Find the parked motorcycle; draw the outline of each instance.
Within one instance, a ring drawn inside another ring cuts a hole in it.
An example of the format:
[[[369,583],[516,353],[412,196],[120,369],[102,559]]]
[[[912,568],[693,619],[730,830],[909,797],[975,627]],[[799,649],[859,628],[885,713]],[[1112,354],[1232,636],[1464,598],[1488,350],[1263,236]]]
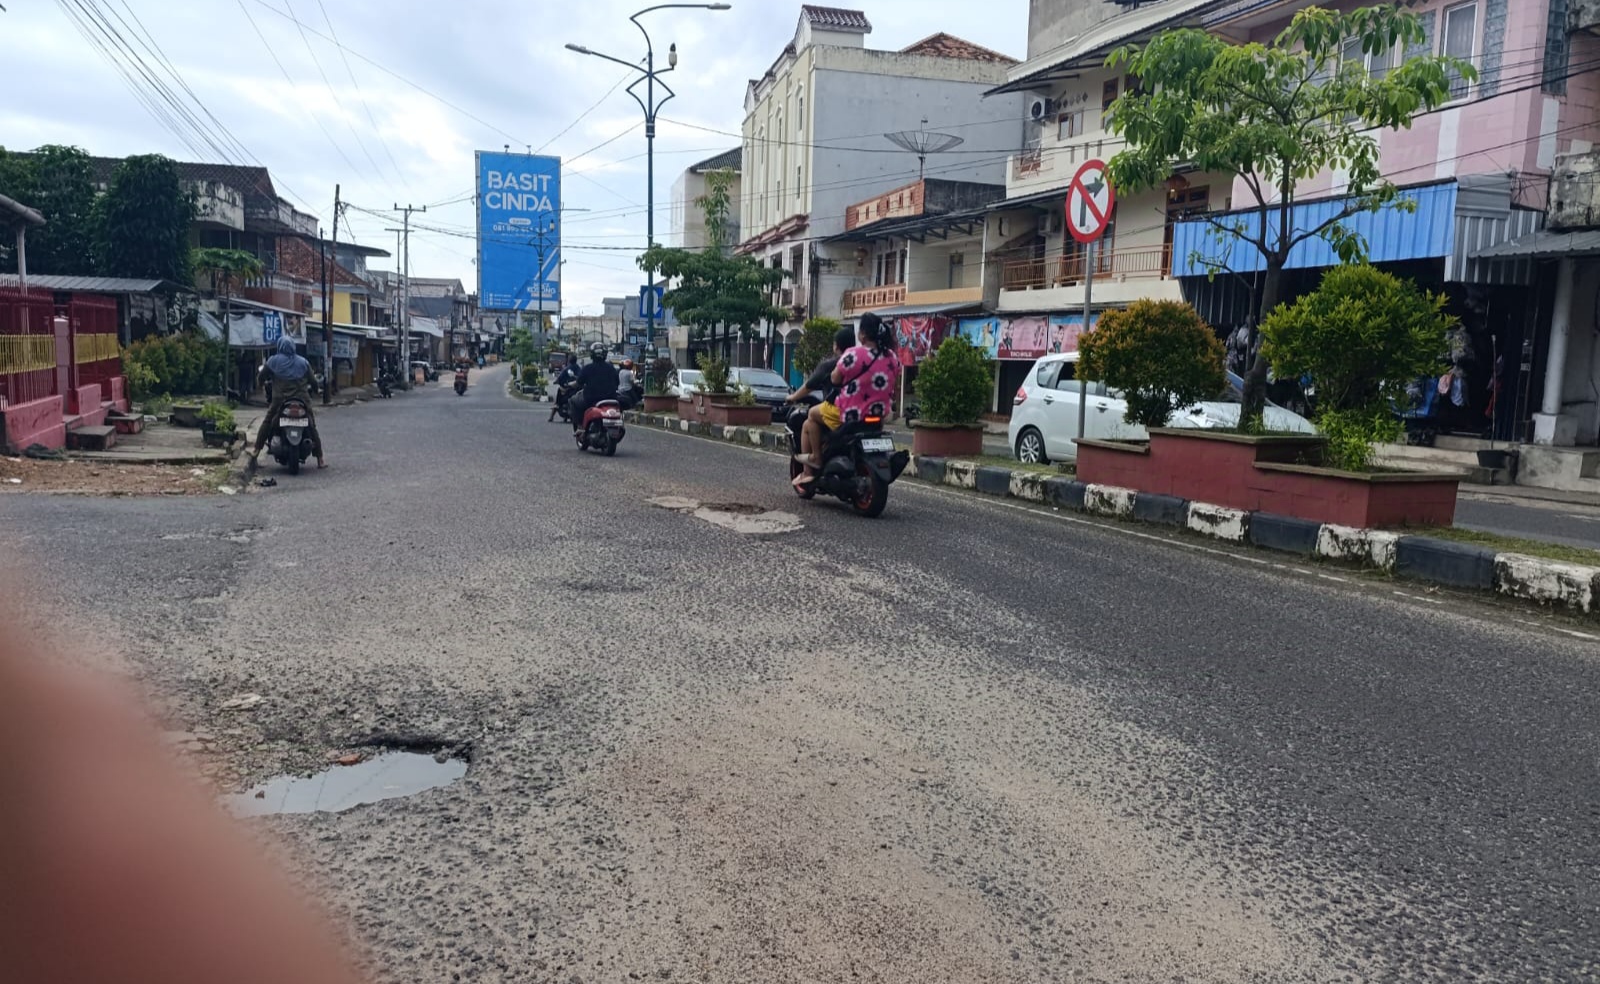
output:
[[[289,399],[284,404],[268,446],[268,451],[279,465],[288,469],[291,474],[298,474],[302,464],[312,456],[314,442],[311,431],[312,421],[310,409],[303,400]]]
[[[468,375],[465,369],[456,371],[454,379],[454,388],[457,395],[462,397],[466,393],[468,386]]]
[[[586,410],[582,427],[575,435],[579,450],[598,450],[606,456],[614,456],[618,445],[625,435],[625,430],[620,402],[613,400],[605,400]]]
[[[392,373],[386,369],[379,372],[376,382],[379,392],[381,398],[392,398],[392,387],[394,380]]]
[[[868,417],[861,422],[844,425],[826,437],[815,466],[816,476],[813,482],[795,489],[801,499],[812,499],[819,491],[848,503],[858,515],[871,518],[881,515],[887,504],[889,487],[901,474],[909,462],[909,452],[894,449],[893,441],[883,433],[882,418]],[[789,466],[790,482],[799,477],[804,468],[795,458],[801,446],[801,431],[810,407],[798,405],[787,418],[791,455]]]

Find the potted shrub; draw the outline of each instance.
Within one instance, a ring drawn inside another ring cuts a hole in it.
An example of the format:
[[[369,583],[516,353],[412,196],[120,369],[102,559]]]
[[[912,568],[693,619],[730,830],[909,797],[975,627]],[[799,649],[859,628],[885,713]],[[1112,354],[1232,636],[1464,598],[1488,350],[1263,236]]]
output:
[[[218,401],[203,404],[197,415],[201,423],[203,443],[208,447],[224,447],[235,439],[236,423],[233,410],[228,404]]]
[[[543,375],[537,365],[523,365],[520,371],[520,387],[522,394],[541,393],[544,387]]]
[[[675,369],[675,365],[670,359],[658,358],[651,362],[646,375],[646,391],[643,403],[643,410],[648,413],[677,412],[678,397],[669,392],[670,378]]]
[[[1443,311],[1444,300],[1389,274],[1364,265],[1333,268],[1316,290],[1274,310],[1262,325],[1263,353],[1280,377],[1312,376],[1318,386],[1317,435],[1292,436],[1193,429],[1151,428],[1148,446],[1085,441],[1079,449],[1078,474],[1080,481],[1119,486],[1201,502],[1355,527],[1446,526],[1452,524],[1459,475],[1434,472],[1379,471],[1372,468],[1373,442],[1398,436],[1400,427],[1390,408],[1409,380],[1432,371],[1445,353],[1445,334],[1455,320]]]
[[[694,418],[713,425],[732,426],[762,426],[771,422],[771,413],[766,407],[753,403],[744,406],[738,402],[739,393],[729,388],[730,366],[726,360],[702,354],[696,360],[703,377],[690,397],[689,411]]]
[[[919,455],[942,456],[973,456],[982,454],[984,430],[979,418],[990,403],[993,386],[992,366],[986,354],[961,336],[952,334],[922,364],[918,370],[917,389],[920,399],[919,415],[913,426],[913,452]]]

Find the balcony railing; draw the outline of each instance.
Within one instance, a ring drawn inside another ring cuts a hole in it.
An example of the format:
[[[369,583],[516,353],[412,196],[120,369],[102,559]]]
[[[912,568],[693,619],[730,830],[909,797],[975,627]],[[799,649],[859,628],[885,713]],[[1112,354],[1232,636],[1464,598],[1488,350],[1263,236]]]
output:
[[[904,303],[906,292],[906,284],[896,284],[850,290],[845,292],[841,301],[842,313],[846,316],[878,308],[895,306]]]
[[[1040,147],[1035,147],[1023,151],[1012,158],[1012,174],[1014,181],[1054,170],[1054,155],[1045,155]]]
[[[1087,269],[1085,252],[1063,257],[1012,256],[994,255],[1001,265],[1001,289],[1006,290],[1031,290],[1073,286],[1084,281]],[[1165,246],[1116,249],[1096,249],[1095,278],[1118,279],[1165,279],[1170,269],[1170,248]]]

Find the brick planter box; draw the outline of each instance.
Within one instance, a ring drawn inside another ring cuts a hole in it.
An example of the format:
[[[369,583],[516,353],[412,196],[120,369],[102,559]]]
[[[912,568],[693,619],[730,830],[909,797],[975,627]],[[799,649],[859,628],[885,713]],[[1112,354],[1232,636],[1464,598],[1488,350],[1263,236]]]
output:
[[[647,413],[678,412],[679,397],[671,395],[647,395],[643,399],[643,411]]]
[[[1113,486],[1234,508],[1360,528],[1452,525],[1460,475],[1412,472],[1348,472],[1320,466],[1323,439],[1317,436],[1250,436],[1189,429],[1151,429],[1149,443],[1080,441],[1076,465],[1079,482]]]
[[[913,426],[913,453],[919,456],[925,455],[944,458],[977,456],[982,454],[984,430],[981,425],[951,425],[930,423],[918,420]]]
[[[759,427],[772,423],[771,410],[765,406],[741,406],[728,402],[719,402],[727,394],[713,394],[695,393],[686,401],[682,401],[678,409],[681,416],[712,425],[744,427]]]

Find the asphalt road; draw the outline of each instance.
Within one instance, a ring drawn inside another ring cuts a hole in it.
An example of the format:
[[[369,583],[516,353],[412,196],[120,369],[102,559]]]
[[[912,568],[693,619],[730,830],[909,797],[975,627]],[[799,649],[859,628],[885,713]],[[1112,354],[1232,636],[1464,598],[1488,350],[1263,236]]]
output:
[[[1475,490],[1459,496],[1455,526],[1463,528],[1596,550],[1600,550],[1600,508],[1593,506],[1531,499]]]
[[[1600,979],[1600,782],[1596,782],[1600,648],[1558,620],[1277,562],[914,484],[896,485],[882,520],[860,521],[836,503],[795,501],[770,454],[635,429],[614,459],[578,453],[542,409],[501,395],[502,370],[480,374],[464,399],[439,386],[322,417],[332,467],[233,498],[149,500],[0,496],[0,556],[24,558],[42,596],[39,620],[69,612],[87,640],[148,683],[171,728],[211,730],[220,784],[233,792],[379,733],[471,744],[471,770],[455,785],[342,813],[250,820],[283,839],[297,868],[336,909],[385,981],[563,981],[1572,981]],[[755,538],[649,501],[663,495],[793,513],[799,530]],[[243,692],[266,698],[251,711],[220,709]]]

